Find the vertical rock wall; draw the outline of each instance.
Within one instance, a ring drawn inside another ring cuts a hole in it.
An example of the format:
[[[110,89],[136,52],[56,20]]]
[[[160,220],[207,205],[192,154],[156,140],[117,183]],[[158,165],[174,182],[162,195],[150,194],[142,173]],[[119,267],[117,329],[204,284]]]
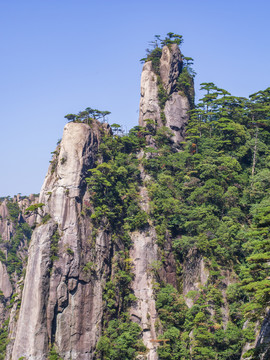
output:
[[[16,360],[23,356],[27,359],[46,360],[49,348],[53,344],[63,359],[86,360],[92,359],[97,340],[101,333],[102,301],[102,292],[106,267],[105,260],[108,255],[108,244],[109,238],[106,233],[100,232],[97,236],[95,244],[91,235],[91,225],[88,217],[84,218],[82,213],[87,197],[85,179],[87,172],[95,163],[101,135],[108,130],[107,126],[94,122],[91,126],[80,123],[70,123],[65,126],[62,141],[53,159],[41,191],[39,202],[46,204],[42,209],[44,215],[49,215],[50,219],[36,228],[32,236],[22,301],[15,340],[12,352],[12,359]],[[94,260],[95,256],[96,270],[95,277],[84,269],[86,263]],[[52,245],[57,247],[57,255],[52,258]]]
[[[132,246],[130,253],[130,257],[133,261],[134,267],[133,271],[135,276],[132,284],[132,288],[137,299],[136,303],[130,308],[131,320],[139,324],[143,332],[143,341],[148,350],[146,360],[158,360],[157,349],[157,345],[155,341],[157,337],[155,325],[158,318],[154,296],[154,290],[153,288],[155,280],[154,274],[152,272],[152,265],[158,261],[158,247],[156,243],[156,236],[155,229],[150,225],[143,231],[137,231],[131,234]],[[150,201],[146,187],[142,186],[140,189],[140,206],[145,212],[149,213],[150,209],[149,205]],[[140,166],[141,176],[144,180],[146,177],[143,168]]]
[[[139,119],[139,126],[146,126],[145,120],[150,119],[156,123],[157,128],[164,126],[169,127],[173,134],[173,140],[176,144],[184,140],[185,130],[188,120],[188,112],[190,109],[189,101],[187,97],[183,92],[177,91],[176,87],[178,79],[183,67],[182,56],[178,46],[175,44],[171,44],[170,49],[168,46],[164,46],[162,50],[162,55],[160,59],[159,74],[157,74],[153,71],[152,61],[148,61],[144,64],[141,77],[141,93]],[[168,98],[163,109],[160,108],[159,96],[160,86],[163,86]],[[161,116],[162,110],[165,115],[165,122]]]

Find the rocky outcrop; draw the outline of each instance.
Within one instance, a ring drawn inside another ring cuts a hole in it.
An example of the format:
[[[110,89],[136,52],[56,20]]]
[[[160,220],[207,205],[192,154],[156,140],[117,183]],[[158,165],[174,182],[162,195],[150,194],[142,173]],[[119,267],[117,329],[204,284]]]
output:
[[[189,117],[188,112],[190,109],[188,98],[176,92],[174,92],[166,103],[165,105],[164,112],[166,120],[166,126],[170,128],[174,135],[172,139],[175,143],[179,143],[184,140],[185,129],[188,122]]]
[[[165,89],[168,94],[172,94],[175,90],[178,78],[182,70],[183,65],[181,53],[179,48],[177,44],[171,44],[170,49],[168,46],[164,46],[162,50],[162,55],[160,61],[160,77],[162,81],[163,85]]]
[[[84,205],[87,200],[85,177],[88,171],[96,162],[100,138],[104,132],[108,131],[108,126],[94,121],[91,126],[80,123],[70,123],[65,126],[62,141],[55,154],[50,166],[41,191],[39,202],[45,204],[40,215],[47,216],[47,222],[39,225],[34,231],[29,252],[29,256],[21,307],[12,354],[12,359],[16,360],[23,356],[27,359],[46,360],[49,348],[53,344],[63,359],[86,360],[92,359],[97,340],[101,333],[102,303],[102,293],[107,269],[106,262],[109,246],[109,236],[101,230],[96,237],[96,242],[92,237],[91,224],[88,217],[84,219],[82,212]],[[94,275],[85,268],[86,263],[95,260],[96,267]]]
[[[9,276],[6,269],[6,266],[0,262],[0,289],[3,293],[5,297],[5,298],[9,298],[11,296],[12,292],[12,287]]]
[[[0,326],[2,326],[3,322],[9,318],[11,318],[12,307],[11,300],[15,309],[17,307],[16,303],[19,301],[20,287],[17,283],[19,281],[20,273],[26,262],[28,245],[27,237],[30,236],[31,231],[30,227],[24,226],[24,223],[28,223],[29,226],[34,226],[36,219],[36,214],[25,214],[25,209],[30,205],[38,201],[37,196],[31,195],[28,197],[18,194],[17,196],[4,198],[0,204],[0,252],[1,256],[0,267]],[[14,246],[18,241],[19,238],[19,246]],[[21,229],[27,230],[27,235]],[[17,294],[15,300],[15,294]]]
[[[11,238],[14,233],[15,227],[10,217],[8,208],[7,204],[10,202],[17,203],[20,210],[21,211],[18,220],[20,222],[27,222],[30,227],[34,226],[36,219],[36,213],[31,213],[25,214],[26,208],[33,204],[38,202],[38,196],[32,194],[28,197],[24,196],[23,198],[19,193],[18,195],[13,197],[13,199],[5,198],[1,204],[0,202],[0,234],[3,242],[9,242]]]
[[[253,360],[254,358],[252,355],[248,356],[248,351],[251,349],[255,350],[256,359],[261,360],[268,360],[270,357],[270,313],[269,308],[266,310],[266,314],[262,323],[257,322],[254,329],[256,337],[254,342],[250,342],[245,344],[242,350],[241,360]],[[246,321],[243,328],[247,328],[249,324],[249,321]]]
[[[159,72],[158,74],[153,70],[152,61],[147,61],[143,67],[141,79],[141,97],[140,102],[139,125],[142,126],[146,126],[147,124],[146,120],[150,119],[153,120],[157,128],[164,126],[169,127],[173,135],[172,139],[176,145],[178,143],[184,140],[186,126],[189,118],[188,113],[190,109],[190,103],[187,94],[177,90],[177,83],[183,67],[183,63],[181,53],[178,46],[172,43],[170,47],[166,46],[163,47],[159,67]],[[165,104],[161,105],[159,97],[161,96],[161,91],[166,98]]]
[[[157,337],[155,326],[158,317],[156,311],[153,286],[154,280],[154,276],[151,267],[158,261],[157,252],[157,246],[155,242],[156,237],[153,229],[150,228],[145,231],[132,233],[131,237],[133,246],[130,252],[130,257],[133,259],[134,267],[133,271],[135,276],[132,284],[132,288],[137,299],[135,304],[131,307],[130,312],[132,321],[136,322],[141,326],[143,333],[143,341],[148,350],[146,360],[158,360],[157,351],[157,345],[155,341]]]
[[[192,248],[187,255],[183,265],[183,294],[185,297],[185,301],[189,309],[193,304],[193,300],[189,297],[185,296],[191,291],[199,291],[201,286],[206,284],[210,272],[206,269],[204,260],[198,250]]]
[[[140,102],[139,123],[140,126],[145,126],[145,120],[150,119],[154,120],[154,121],[159,127],[163,125],[160,116],[160,108],[158,98],[158,91],[157,76],[154,72],[152,68],[152,63],[153,62],[149,61],[144,64],[141,77],[141,98]]]
[[[131,234],[132,246],[130,252],[130,257],[133,261],[133,268],[134,278],[132,284],[132,289],[137,300],[131,307],[130,312],[131,320],[139,324],[143,332],[142,334],[144,345],[147,347],[148,351],[144,359],[151,360],[157,360],[157,345],[154,341],[157,339],[156,326],[156,322],[158,318],[155,303],[153,286],[156,280],[153,271],[153,267],[158,261],[158,247],[156,243],[156,233],[154,228],[150,225],[144,230],[134,232]],[[148,194],[147,189],[144,185],[140,187],[140,206],[142,210],[149,214],[150,210],[150,200]],[[145,173],[141,164],[139,167],[142,178],[144,182],[150,179]],[[138,154],[138,159],[142,160],[144,153],[142,152]]]
[[[1,237],[3,241],[10,241],[10,237],[11,237],[14,230],[14,226],[12,222],[11,222],[9,218],[9,214],[7,206],[7,201],[6,199],[1,203],[0,208],[0,231]]]
[[[270,342],[270,312],[269,310],[263,322],[256,340],[256,344],[255,349],[259,350],[260,354],[259,360],[266,360],[270,358],[270,346],[269,348]]]

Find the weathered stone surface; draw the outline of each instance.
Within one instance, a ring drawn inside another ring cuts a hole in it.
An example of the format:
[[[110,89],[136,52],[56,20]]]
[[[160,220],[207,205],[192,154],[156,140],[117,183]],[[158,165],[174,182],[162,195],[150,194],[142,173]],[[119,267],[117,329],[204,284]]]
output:
[[[190,291],[199,291],[201,285],[204,285],[207,281],[209,274],[208,270],[206,269],[204,261],[197,249],[191,249],[188,253],[184,263],[183,270],[183,295],[185,296],[185,301],[188,307],[192,307],[193,303],[192,299],[186,297],[187,293]]]
[[[260,329],[260,331],[256,340],[256,348],[261,350],[260,359],[261,360],[268,360],[270,357],[270,312],[269,310],[264,320]]]
[[[175,90],[176,83],[179,76],[182,70],[182,59],[180,50],[177,44],[171,44],[170,49],[168,46],[164,46],[162,50],[162,55],[160,61],[160,75],[163,85],[169,95]]]
[[[269,308],[265,311],[267,311],[266,315],[261,325],[258,321],[255,327],[255,331],[256,337],[255,341],[250,343],[246,343],[243,348],[241,356],[241,360],[250,360],[254,359],[251,356],[247,358],[246,352],[251,349],[255,348],[258,352],[257,356],[258,360],[269,360],[270,358],[270,312]],[[247,328],[248,324],[248,321],[246,321],[243,328]]]
[[[46,214],[50,214],[50,221],[35,228],[32,238],[26,275],[21,308],[12,355],[12,359],[16,360],[23,355],[27,359],[43,360],[47,359],[49,343],[54,343],[62,359],[87,360],[93,359],[96,343],[101,331],[101,321],[103,308],[102,297],[102,292],[108,270],[105,261],[109,256],[109,246],[110,238],[105,232],[101,231],[97,235],[95,244],[91,245],[91,225],[88,218],[84,218],[81,214],[84,203],[87,199],[85,177],[95,162],[101,135],[104,131],[109,131],[107,125],[94,122],[91,127],[81,123],[69,123],[65,127],[62,141],[51,164],[42,188],[39,201],[45,204],[40,213],[40,218]],[[59,235],[57,256],[52,265],[51,252],[51,245],[52,237],[57,231]],[[85,274],[83,268],[87,261],[93,260],[94,254],[96,258],[95,276]]]
[[[154,360],[158,359],[156,350],[157,345],[152,340],[156,339],[155,323],[158,317],[156,312],[153,288],[154,277],[151,271],[151,266],[158,261],[157,252],[158,248],[155,242],[156,237],[153,229],[150,228],[145,231],[132,233],[131,236],[133,246],[130,252],[130,257],[133,259],[134,267],[133,271],[135,275],[134,280],[132,284],[132,288],[137,299],[136,304],[131,307],[130,312],[132,320],[140,325],[143,331],[143,342],[149,350],[146,359],[150,360]]]
[[[145,120],[150,119],[154,120],[159,126],[162,126],[160,116],[160,109],[158,99],[158,93],[157,76],[154,72],[152,68],[152,62],[150,61],[144,64],[141,77],[141,98],[140,102],[139,123],[140,126],[145,126]]]
[[[173,140],[176,144],[184,140],[185,133],[185,129],[189,119],[188,112],[190,109],[189,102],[186,96],[184,96],[177,92],[176,92],[171,95],[170,99],[166,102],[164,110],[165,115],[166,119],[166,126],[170,128],[173,133]]]
[[[157,335],[156,325],[159,321],[155,301],[153,284],[157,281],[155,271],[158,271],[164,279],[168,280],[167,275],[174,284],[172,273],[173,271],[175,276],[175,269],[171,266],[174,262],[173,255],[167,257],[165,264],[161,263],[157,244],[156,243],[157,236],[153,226],[150,224],[143,230],[134,232],[130,234],[132,243],[132,247],[130,251],[130,257],[133,261],[133,268],[134,278],[132,284],[133,292],[137,299],[135,303],[131,306],[130,313],[132,321],[139,324],[143,331],[142,336],[144,344],[149,351],[141,358],[147,360],[158,360],[157,350],[158,344],[155,340],[157,339]],[[140,188],[140,206],[142,210],[149,214],[150,212],[150,200],[146,186],[142,185]],[[141,164],[139,167],[142,180],[146,183],[149,179],[149,175],[146,174]],[[141,152],[137,155],[138,159],[143,159],[144,153]],[[166,254],[167,247],[165,251]]]
[[[8,298],[11,296],[12,292],[12,286],[10,282],[9,276],[6,269],[6,267],[0,260],[0,289],[3,293],[6,298]]]
[[[9,213],[7,205],[7,198],[0,205],[0,234],[3,241],[10,241],[11,236],[14,234],[14,225],[9,217]],[[24,221],[28,223],[31,228],[36,222],[36,214],[31,213],[27,214],[24,213],[25,209],[31,205],[38,202],[38,197],[32,195],[23,198],[19,195],[13,197],[13,201],[18,203],[19,208],[22,212],[20,215],[19,221],[24,222]]]
[[[0,205],[0,232],[1,236],[4,241],[10,241],[10,237],[11,237],[14,230],[14,227],[12,223],[9,219],[9,214],[7,206],[7,200],[4,200]]]
[[[17,331],[12,355],[12,359],[17,359],[23,356],[27,359],[45,360],[49,344],[48,339],[46,316],[46,306],[50,287],[49,284],[50,248],[50,239],[53,233],[56,229],[56,225],[52,222],[41,226],[34,231],[29,252],[29,260],[27,268],[26,277],[22,300],[22,305],[19,318]]]
[[[181,53],[178,46],[176,44],[172,44],[169,49],[166,45],[162,50],[162,55],[160,61],[160,80],[164,88],[168,95],[168,99],[165,103],[164,109],[161,109],[158,96],[159,92],[158,77],[153,70],[151,61],[146,62],[143,67],[141,79],[141,93],[139,119],[139,126],[146,126],[147,124],[145,120],[149,119],[153,120],[157,128],[164,126],[169,127],[173,134],[172,140],[177,145],[184,140],[185,130],[189,117],[188,112],[190,109],[190,104],[186,95],[182,92],[176,90],[177,80],[182,70],[182,60]],[[153,140],[150,135],[147,140],[150,146],[154,146]],[[163,110],[166,119],[161,120],[161,114]]]

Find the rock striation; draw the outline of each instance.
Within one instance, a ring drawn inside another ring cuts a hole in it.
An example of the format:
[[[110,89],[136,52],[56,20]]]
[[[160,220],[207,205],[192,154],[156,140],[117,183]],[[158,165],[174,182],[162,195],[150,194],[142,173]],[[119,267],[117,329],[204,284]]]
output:
[[[30,227],[31,227],[35,224],[37,216],[36,214],[25,214],[26,208],[36,202],[38,198],[36,195],[25,196],[23,197],[18,194],[17,196],[4,198],[0,204],[0,252],[1,256],[0,265],[0,293],[1,297],[0,308],[0,327],[10,316],[12,295],[15,301],[15,294],[20,294],[20,288],[17,283],[22,280],[19,273],[12,263],[15,259],[8,255],[11,249],[15,254],[16,252],[17,262],[21,261],[23,268],[27,255],[28,241],[24,233],[20,231],[22,227],[27,230],[29,238],[31,231]],[[14,248],[14,241],[18,241],[19,237],[19,242],[17,248]],[[17,295],[15,303],[19,300]],[[13,213],[9,210],[13,208]],[[28,226],[23,226],[28,224]]]
[[[188,112],[191,107],[187,94],[177,89],[177,85],[179,77],[183,69],[183,62],[181,53],[179,47],[175,44],[171,44],[171,47],[165,46],[163,47],[159,65],[159,72],[154,71],[152,61],[146,61],[143,67],[141,78],[141,94],[139,116],[139,126],[146,126],[147,124],[146,120],[152,119],[158,128],[164,126],[168,127],[173,133],[173,141],[177,144],[184,140],[185,132],[185,128],[188,122],[189,117]],[[162,105],[160,101],[161,96],[166,96],[165,104]]]
[[[95,163],[101,137],[108,129],[108,125],[95,122],[90,126],[82,123],[70,123],[65,126],[62,140],[55,153],[40,193],[39,202],[45,204],[42,211],[41,217],[47,216],[47,223],[42,223],[34,230],[29,251],[29,255],[21,306],[13,348],[11,358],[16,360],[22,357],[26,359],[46,360],[50,346],[54,344],[63,359],[74,359],[87,360],[93,358],[96,342],[101,333],[102,303],[102,292],[107,268],[106,263],[109,247],[108,242],[110,237],[104,232],[100,231],[96,238],[95,246],[91,246],[91,225],[88,218],[82,217],[82,211],[87,198],[85,178],[87,172]],[[96,271],[96,277],[90,276],[84,269],[87,262],[92,260],[95,255]]]

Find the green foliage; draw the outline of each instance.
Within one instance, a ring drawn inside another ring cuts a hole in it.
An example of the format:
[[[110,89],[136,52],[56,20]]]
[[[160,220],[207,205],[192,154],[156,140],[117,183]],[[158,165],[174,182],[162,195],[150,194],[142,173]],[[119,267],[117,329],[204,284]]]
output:
[[[160,35],[155,35],[155,40],[150,42],[150,46],[151,45],[153,49],[152,50],[146,49],[147,55],[147,57],[140,60],[141,62],[152,61],[153,68],[157,75],[158,73],[159,75],[159,60],[162,54],[162,47],[164,46],[168,46],[169,48],[173,44],[181,45],[183,43],[183,39],[182,35],[175,34],[171,32],[169,32],[165,38],[161,39]]]
[[[9,201],[7,203],[7,207],[9,212],[9,216],[12,222],[16,223],[18,222],[18,218],[20,211],[19,206],[17,202],[13,202]]]
[[[6,351],[6,347],[9,341],[8,338],[8,329],[9,319],[5,321],[4,321],[3,325],[0,329],[0,360],[4,360],[5,359]]]
[[[160,76],[158,76],[158,95],[159,105],[161,110],[164,110],[165,105],[167,100],[169,99],[169,96],[165,88],[164,87],[162,82]]]
[[[88,262],[87,262],[83,268],[83,271],[86,273],[91,273],[95,272],[96,266],[96,264],[94,262],[90,261]]]
[[[127,314],[124,314],[121,318],[113,320],[109,322],[104,334],[99,340],[97,345],[97,349],[98,359],[108,360],[131,359],[135,359],[139,352],[143,353],[146,349],[142,342],[140,338],[141,332],[139,325],[135,323],[128,320]]]
[[[63,360],[59,355],[54,345],[50,350],[49,353],[48,360]]]
[[[60,235],[58,230],[56,230],[52,236],[51,240],[50,249],[50,257],[52,265],[53,263],[53,262],[59,258],[58,251],[59,251],[59,247],[58,243],[60,238]]]
[[[161,344],[158,350],[160,359],[190,359],[190,347],[193,359],[240,359],[243,344],[247,341],[254,341],[254,322],[259,318],[263,319],[270,300],[269,264],[270,256],[270,241],[269,237],[270,215],[269,173],[268,158],[270,141],[268,123],[269,116],[269,90],[260,92],[249,100],[232,96],[225,90],[218,88],[212,83],[206,83],[201,86],[206,92],[200,103],[191,113],[191,119],[187,128],[187,141],[182,152],[173,153],[168,137],[157,142],[159,156],[150,156],[143,164],[154,181],[149,182],[148,190],[151,198],[151,210],[150,217],[156,228],[159,246],[163,249],[166,241],[171,238],[180,276],[187,257],[190,252],[203,256],[209,272],[208,282],[198,290],[186,294],[193,304],[189,310],[180,312],[181,323],[176,323],[178,317],[175,307],[180,298],[180,294],[167,286],[158,292],[156,306],[165,332],[160,336]],[[221,308],[225,306],[224,300],[229,306],[229,323],[225,329],[222,324],[222,313]],[[240,272],[240,279],[234,274],[235,282],[228,287],[223,278],[231,274]],[[251,322],[248,330],[243,328],[243,323],[248,318]],[[182,78],[182,86],[189,86]]]
[[[68,255],[73,256],[74,256],[74,252],[71,248],[67,248],[66,252],[67,252]]]
[[[152,61],[152,65],[153,71],[157,74],[159,74],[160,70],[160,60],[162,53],[162,49],[158,47],[157,47],[147,55],[147,57],[146,61]]]
[[[142,344],[138,339],[141,329],[129,321],[126,313],[131,304],[136,300],[131,287],[131,283],[134,276],[132,272],[132,263],[128,256],[131,243],[130,232],[139,231],[148,227],[148,214],[140,208],[140,188],[142,184],[140,166],[141,161],[137,155],[140,150],[145,148],[146,142],[145,137],[150,133],[151,129],[146,129],[138,126],[130,130],[127,136],[118,136],[117,131],[104,137],[99,149],[99,159],[94,168],[89,171],[89,177],[86,179],[91,200],[92,207],[88,211],[95,229],[104,228],[111,234],[111,252],[113,256],[110,273],[107,279],[103,293],[104,309],[104,315],[103,334],[98,344],[97,350],[102,359],[111,359],[118,358],[133,359],[137,351],[144,351]],[[83,268],[84,273],[94,276],[96,271],[94,262],[88,261]],[[117,324],[117,329],[114,329],[114,324]],[[136,340],[133,339],[136,333]]]
[[[134,295],[131,287],[131,283],[133,279],[134,275],[131,271],[131,268],[128,260],[123,253],[120,252],[116,255],[114,267],[114,275],[111,279],[107,281],[104,291],[103,295],[103,299],[106,305],[107,319],[111,319],[115,317],[115,316],[119,317],[121,313],[126,311],[126,309],[137,299]]]
[[[81,122],[91,125],[94,119],[96,120],[107,121],[107,116],[111,113],[108,111],[102,111],[95,109],[90,108],[92,107],[87,107],[84,111],[80,111],[77,115],[75,114],[68,114],[64,116],[69,122]]]
[[[21,212],[19,206],[17,202],[13,202],[8,199],[7,203],[7,207],[9,212],[8,218],[13,224],[13,232],[11,237],[9,241],[7,242],[0,241],[7,252],[7,256],[5,255],[3,250],[0,248],[0,261],[5,264],[11,281],[13,282],[15,273],[19,277],[21,276],[23,268],[24,263],[26,258],[24,250],[25,250],[29,242],[31,237],[32,231],[29,225],[21,219]]]
[[[194,74],[193,70],[191,70],[188,66],[184,66],[178,78],[176,88],[179,92],[180,91],[186,95],[192,108],[194,107],[194,83],[193,79],[195,75]]]
[[[159,104],[161,111],[161,119],[164,125],[166,124],[166,120],[164,110],[165,105],[170,96],[167,91],[164,87],[160,75],[160,61],[162,54],[162,48],[167,45],[170,50],[172,44],[176,44],[179,46],[183,41],[182,35],[175,34],[170,31],[165,38],[161,40],[160,35],[155,35],[155,40],[149,43],[153,46],[152,50],[147,49],[147,54],[146,58],[141,59],[142,62],[146,62],[151,61],[153,70],[157,76],[158,92],[158,96]],[[183,57],[183,62],[182,67],[176,86],[174,90],[181,91],[186,97],[187,95],[191,108],[195,107],[194,106],[194,85],[193,80],[195,73],[191,66],[193,63],[193,59],[189,57]]]
[[[139,163],[135,154],[138,149],[145,146],[144,131],[141,127],[136,127],[130,131],[129,136],[117,137],[109,136],[104,138],[104,142],[100,145],[100,150],[103,161],[94,168],[90,170],[90,176],[86,179],[94,207],[94,211],[91,216],[96,226],[102,222],[107,222],[113,232],[117,230],[117,235],[127,239],[126,234],[127,231],[133,231],[137,229],[144,228],[148,223],[148,218],[146,213],[139,208],[139,196],[138,191],[140,183],[140,172],[138,168]],[[119,229],[122,229],[122,234],[120,234]]]
[[[42,203],[39,203],[31,205],[26,209],[25,210],[25,214],[28,214],[30,212],[35,212],[40,208],[41,208],[46,204]]]
[[[46,216],[45,214],[41,221],[41,224],[45,224],[46,223],[51,219],[51,215],[50,214],[46,214]]]
[[[178,293],[176,289],[171,285],[167,285],[159,291],[157,295],[156,302],[156,307],[158,311],[159,316],[162,323],[166,328],[171,327],[176,327],[182,330],[185,319],[185,314],[187,310],[187,307],[184,300]]]

